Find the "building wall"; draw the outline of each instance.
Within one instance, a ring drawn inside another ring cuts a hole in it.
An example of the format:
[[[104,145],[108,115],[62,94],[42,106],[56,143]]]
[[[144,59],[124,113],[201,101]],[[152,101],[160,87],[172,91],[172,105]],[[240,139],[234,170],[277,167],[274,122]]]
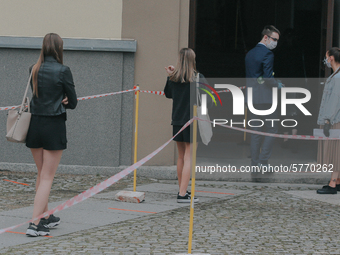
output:
[[[35,0],[30,1],[18,0],[9,1],[0,0],[1,7],[0,12],[1,24],[8,24],[0,27],[0,75],[1,79],[0,94],[0,107],[17,105],[21,102],[28,76],[28,68],[37,61],[39,56],[43,37],[47,32],[56,32],[64,39],[64,64],[71,68],[78,97],[87,96],[132,89],[134,85],[134,60],[136,48],[136,40],[121,40],[122,16],[122,0],[100,0],[96,1],[84,0],[65,1]],[[95,168],[100,170],[106,167],[118,167],[122,165],[130,165],[132,160],[133,106],[134,92],[111,96],[102,98],[79,101],[76,110],[68,110],[67,130],[68,142],[68,147],[63,156],[61,162],[62,167],[68,166],[69,173],[75,168],[82,169],[86,167]],[[22,144],[14,144],[5,140],[6,126],[6,111],[0,111],[0,128],[4,136],[0,140],[0,169],[20,169],[24,170],[28,167],[34,168],[34,163],[29,150]]]
[[[100,94],[134,88],[134,84],[139,84],[142,90],[163,90],[166,78],[164,67],[170,64],[175,65],[179,49],[188,45],[189,10],[189,0],[100,0],[96,1],[86,0],[59,1],[45,0],[11,0],[0,0],[0,23],[10,25],[0,27],[0,75],[1,79],[0,96],[0,107],[20,104],[28,73],[28,67],[37,61],[42,42],[42,37],[48,32],[57,32],[64,40],[64,64],[71,67],[78,97]],[[100,171],[107,167],[114,168],[132,164],[133,140],[133,116],[134,96],[132,92],[103,98],[80,101],[76,110],[68,112],[68,147],[62,158],[61,167],[71,171],[75,168],[84,169],[96,169]],[[171,101],[162,96],[140,93],[138,160],[157,148],[172,136],[171,119]],[[34,163],[29,151],[23,144],[15,144],[7,142],[4,136],[0,141],[0,169],[17,169],[34,168]],[[172,143],[145,165],[175,165],[176,144]],[[6,124],[6,111],[0,111],[0,128],[5,134]]]
[[[76,109],[67,111],[67,127],[68,147],[61,160],[61,164],[72,166],[114,167],[131,164],[131,150],[133,126],[133,92],[123,94],[79,101]],[[82,97],[126,90],[133,88],[134,52],[122,52],[117,49],[110,51],[102,51],[98,50],[64,50],[64,64],[70,67],[73,75],[77,96]],[[23,40],[23,46],[15,49],[2,48],[0,42],[0,69],[1,85],[0,90],[1,106],[11,106],[20,104],[28,78],[28,68],[37,61],[41,50],[35,49],[25,49],[25,40]],[[4,135],[0,141],[0,162],[15,163],[34,163],[29,151],[24,144],[18,144],[7,142]],[[0,129],[5,135],[6,125],[6,111],[0,111]],[[67,49],[68,41],[63,40]],[[92,45],[97,44],[92,41]]]
[[[189,0],[123,0],[122,33],[122,38],[129,38],[137,40],[137,50],[135,58],[135,83],[140,85],[140,90],[163,90],[166,82],[166,73],[164,67],[170,64],[175,65],[177,60],[177,55],[180,48],[188,46],[189,14]],[[138,159],[142,158],[160,146],[172,136],[171,117],[171,113],[172,101],[161,96],[151,94],[141,93],[140,98],[138,143]],[[175,164],[175,143],[172,143],[146,164],[149,165],[171,165]]]
[[[5,36],[43,36],[51,31],[57,33],[63,38],[69,37],[72,38],[111,38],[120,39],[122,26],[122,5],[123,0],[71,0],[73,1],[65,0],[0,0],[0,31],[0,35]]]

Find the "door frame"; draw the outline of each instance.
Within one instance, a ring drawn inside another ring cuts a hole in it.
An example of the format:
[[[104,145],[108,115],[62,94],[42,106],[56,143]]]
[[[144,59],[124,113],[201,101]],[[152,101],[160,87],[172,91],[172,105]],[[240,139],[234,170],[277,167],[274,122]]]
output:
[[[333,39],[334,17],[334,0],[329,0],[325,1],[323,0],[322,3],[322,17],[321,32],[320,53],[320,62],[319,75],[321,79],[323,65],[322,61],[324,57],[326,50],[330,49],[333,45]],[[331,69],[329,68],[325,68],[324,76],[322,77],[327,77],[331,75]]]
[[[188,47],[194,50],[195,52],[196,46],[196,31],[197,13],[197,1],[195,0],[190,0],[189,15],[189,34]]]

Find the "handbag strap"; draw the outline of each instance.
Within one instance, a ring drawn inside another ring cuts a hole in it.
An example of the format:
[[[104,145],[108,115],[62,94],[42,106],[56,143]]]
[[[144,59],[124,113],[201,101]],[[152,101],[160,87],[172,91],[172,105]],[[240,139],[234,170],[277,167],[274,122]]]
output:
[[[199,89],[199,73],[197,73],[196,80],[196,92],[197,106],[200,106],[201,104],[200,94]]]
[[[33,67],[29,77],[26,88],[25,93],[23,98],[22,103],[20,107],[19,114],[22,112],[23,112],[25,106],[25,102],[29,101],[27,99],[27,95],[31,79],[33,70]],[[29,102],[28,103],[29,105]]]

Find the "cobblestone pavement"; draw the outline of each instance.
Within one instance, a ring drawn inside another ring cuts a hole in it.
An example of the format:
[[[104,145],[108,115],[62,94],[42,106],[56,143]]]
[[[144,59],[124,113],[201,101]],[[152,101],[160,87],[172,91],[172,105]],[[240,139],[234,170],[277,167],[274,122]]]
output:
[[[28,172],[23,173],[0,170],[0,211],[15,209],[32,205],[34,200],[36,173]],[[97,175],[83,175],[61,174],[56,173],[50,196],[49,202],[54,202],[71,198],[89,188],[107,179],[109,176]],[[133,185],[131,176],[126,177],[103,191],[106,192],[124,189]],[[144,178],[139,178],[138,181],[139,185],[150,183],[154,181]],[[22,184],[14,184],[8,181],[14,181]],[[21,185],[23,184],[27,184],[29,185]]]
[[[196,185],[201,188],[210,187],[240,190],[248,192],[222,199],[217,199],[195,205],[194,234],[192,253],[231,254],[340,254],[340,239],[337,235],[340,215],[339,206],[310,199],[305,199],[288,194],[284,191],[293,190],[315,190],[314,185],[289,185],[283,184],[271,185],[252,183],[238,183],[216,182],[210,185],[200,180]],[[150,215],[131,220],[53,238],[41,238],[33,243],[6,248],[0,252],[2,254],[139,254],[166,254],[187,253],[189,220],[189,207],[183,207],[178,209]],[[9,210],[23,206],[29,206],[33,201],[34,187],[10,183],[2,179],[7,179],[30,184],[34,183],[34,175],[29,173],[12,173],[5,171],[0,171],[0,210]],[[57,175],[51,194],[51,200],[56,201],[73,196],[107,178],[102,176]],[[109,190],[120,189],[132,185],[132,179],[129,177],[112,186]],[[159,182],[145,178],[138,181],[144,183]],[[175,181],[160,181],[160,182],[173,184]]]

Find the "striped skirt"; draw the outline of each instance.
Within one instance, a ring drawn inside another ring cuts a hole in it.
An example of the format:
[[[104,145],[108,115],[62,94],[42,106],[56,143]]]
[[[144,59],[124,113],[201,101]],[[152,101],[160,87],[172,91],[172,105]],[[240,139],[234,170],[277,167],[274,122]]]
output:
[[[340,170],[340,140],[332,141],[322,141],[322,140],[318,142],[318,146],[317,163],[320,164],[327,164],[325,165],[333,164],[333,171],[335,172],[339,172]],[[332,129],[340,129],[340,123],[334,123],[336,124],[332,125]],[[321,129],[323,129],[323,126],[320,126]]]

